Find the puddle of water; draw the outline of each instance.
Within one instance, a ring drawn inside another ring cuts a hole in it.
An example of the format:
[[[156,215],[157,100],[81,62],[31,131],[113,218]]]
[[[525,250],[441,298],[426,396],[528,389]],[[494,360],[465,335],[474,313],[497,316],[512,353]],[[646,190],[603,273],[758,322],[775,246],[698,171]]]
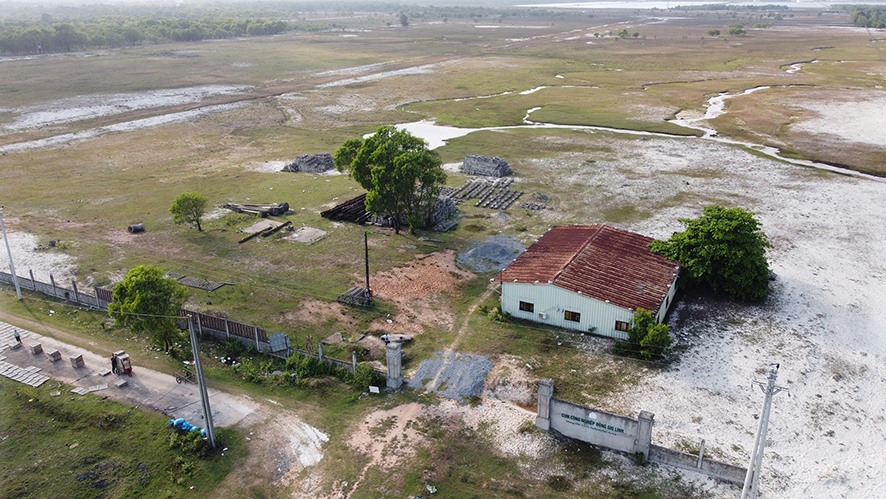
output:
[[[433,121],[429,120],[423,120],[418,122],[395,125],[398,130],[405,130],[417,137],[424,139],[428,144],[428,148],[432,150],[444,146],[448,140],[459,137],[465,136],[469,134],[484,129],[461,128],[438,125]]]
[[[529,95],[541,90],[542,90],[548,87],[545,86],[540,86],[535,88],[519,92],[520,95]]]
[[[886,183],[886,178],[879,177],[818,162],[781,157],[779,149],[772,147],[720,137],[716,134],[715,130],[699,125],[698,122],[715,118],[725,113],[725,101],[736,96],[746,95],[772,88],[768,86],[758,86],[733,94],[724,93],[709,99],[705,115],[697,118],[671,120],[675,124],[704,132],[703,137],[682,136],[653,132],[593,126],[561,125],[529,121],[530,114],[542,108],[535,107],[528,110],[524,118],[524,124],[511,126],[472,128],[462,128],[437,125],[434,121],[430,120],[395,125],[397,129],[405,130],[416,136],[425,140],[429,145],[429,149],[434,149],[445,145],[446,141],[480,131],[494,131],[531,128],[600,131],[630,135],[677,139],[682,140],[711,140],[732,145],[750,148],[779,161],[784,161],[795,165],[814,168]]]
[[[803,65],[808,64],[815,64],[819,62],[816,58],[815,60],[805,61],[801,61],[794,63],[790,64],[788,68],[784,71],[789,74],[794,74],[801,71]]]

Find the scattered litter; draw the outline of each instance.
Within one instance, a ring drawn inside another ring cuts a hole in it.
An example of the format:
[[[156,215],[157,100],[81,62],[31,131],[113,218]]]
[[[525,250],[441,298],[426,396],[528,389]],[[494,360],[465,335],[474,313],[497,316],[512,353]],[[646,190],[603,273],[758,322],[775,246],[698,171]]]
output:
[[[191,424],[183,418],[176,419],[170,419],[168,424],[180,430],[188,432],[200,432],[200,435],[205,437],[207,434],[205,429]]]

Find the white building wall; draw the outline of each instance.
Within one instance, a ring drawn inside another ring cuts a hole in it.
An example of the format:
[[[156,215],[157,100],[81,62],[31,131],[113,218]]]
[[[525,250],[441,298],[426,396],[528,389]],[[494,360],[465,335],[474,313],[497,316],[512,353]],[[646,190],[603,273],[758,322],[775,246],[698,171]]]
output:
[[[503,282],[501,295],[502,311],[511,314],[513,317],[558,327],[584,332],[591,332],[591,328],[595,328],[592,333],[619,339],[627,339],[629,334],[615,329],[615,321],[631,323],[633,318],[633,311],[609,303],[598,301],[587,296],[572,292],[547,283],[532,284],[528,283],[515,283]],[[567,310],[580,313],[580,322],[567,321],[564,314]],[[533,312],[520,311],[519,306],[520,301],[532,303],[534,308]]]
[[[659,309],[655,316],[656,322],[663,322],[669,308],[673,303],[674,299],[677,289],[677,280],[679,276],[679,270],[678,273],[675,277],[668,290],[668,292]]]

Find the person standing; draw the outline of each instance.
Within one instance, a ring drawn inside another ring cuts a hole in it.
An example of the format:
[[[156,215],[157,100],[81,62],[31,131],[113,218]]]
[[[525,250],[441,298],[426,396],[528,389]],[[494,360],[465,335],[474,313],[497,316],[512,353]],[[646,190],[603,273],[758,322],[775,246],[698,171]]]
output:
[[[112,354],[111,360],[112,370],[113,374],[118,375],[119,372],[117,355],[116,354]]]
[[[16,330],[18,329],[14,330],[14,337],[17,342],[17,343],[21,344],[22,343],[20,334],[18,330]]]

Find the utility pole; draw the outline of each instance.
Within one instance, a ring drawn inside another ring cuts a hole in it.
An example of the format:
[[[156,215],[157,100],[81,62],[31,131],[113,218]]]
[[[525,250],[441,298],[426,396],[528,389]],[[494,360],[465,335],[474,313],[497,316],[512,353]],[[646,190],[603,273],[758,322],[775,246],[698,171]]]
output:
[[[772,364],[770,368],[767,385],[764,387],[762,382],[755,382],[765,394],[764,402],[758,430],[754,446],[754,451],[747,472],[742,492],[741,499],[756,499],[758,490],[759,477],[761,473],[761,468],[767,433],[772,399],[772,396],[786,388],[775,386],[779,364]]]
[[[211,448],[216,449],[214,427],[208,394],[204,378],[199,352],[199,346],[193,324],[192,315],[187,316],[189,334],[195,363],[195,371],[199,387],[206,428]]]
[[[369,279],[369,264],[368,241],[368,232],[364,232],[364,240],[365,260],[365,264],[366,288],[368,296],[371,298],[372,296]]]
[[[11,250],[8,241],[4,223],[3,222],[2,214],[3,214],[2,206],[0,206],[0,230],[2,230],[2,234],[7,251],[9,260],[9,268],[17,295],[17,298],[20,302],[23,298],[15,270]]]

